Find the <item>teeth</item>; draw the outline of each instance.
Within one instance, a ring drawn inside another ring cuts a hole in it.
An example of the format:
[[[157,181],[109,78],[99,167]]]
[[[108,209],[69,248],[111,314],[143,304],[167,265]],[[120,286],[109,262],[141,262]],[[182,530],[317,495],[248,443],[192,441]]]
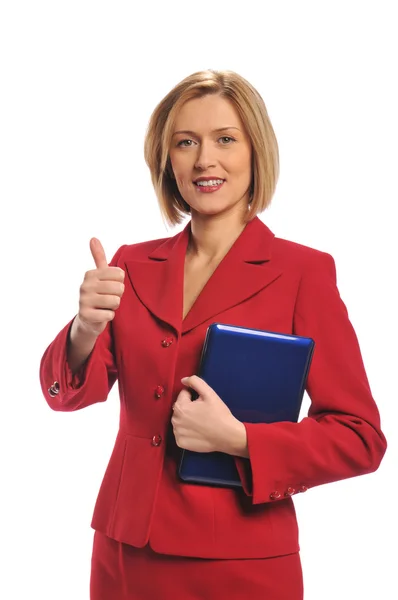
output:
[[[223,180],[219,179],[218,180],[214,180],[200,181],[196,182],[196,185],[207,186],[212,186],[219,185],[223,183]]]

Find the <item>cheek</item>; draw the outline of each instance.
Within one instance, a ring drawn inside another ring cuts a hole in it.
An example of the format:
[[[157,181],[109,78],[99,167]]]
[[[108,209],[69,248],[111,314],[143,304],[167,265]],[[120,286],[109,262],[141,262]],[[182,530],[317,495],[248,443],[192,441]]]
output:
[[[240,151],[230,156],[229,167],[236,175],[240,177],[251,176],[251,156],[250,152],[244,152]]]
[[[176,175],[176,181],[179,188],[183,188],[188,186],[191,183],[186,176],[185,178],[185,176],[178,173]]]
[[[188,172],[192,169],[192,157],[190,157],[188,152],[175,154],[171,152],[169,154],[172,167],[175,174],[177,178],[183,180],[186,176]]]
[[[251,180],[252,176],[252,170],[251,161],[247,161],[245,164],[241,165],[240,176],[242,179],[246,179]]]
[[[172,167],[174,175],[176,182],[179,187],[185,187],[191,182],[190,178],[191,174],[191,169],[189,169],[180,161],[174,161],[174,164],[172,161]]]

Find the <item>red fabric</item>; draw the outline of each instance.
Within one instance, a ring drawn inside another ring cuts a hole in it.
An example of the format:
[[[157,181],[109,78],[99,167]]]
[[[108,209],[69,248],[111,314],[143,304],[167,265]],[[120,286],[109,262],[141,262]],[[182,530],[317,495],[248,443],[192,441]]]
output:
[[[303,600],[303,582],[299,553],[274,558],[245,560],[212,560],[169,556],[154,553],[149,546],[140,549],[112,540],[99,532],[95,532],[94,539],[90,588],[90,600],[217,600],[221,599],[236,600],[248,599],[253,600]]]
[[[93,528],[116,540],[142,548],[150,541],[151,547],[159,553],[208,558],[260,558],[295,553],[299,550],[297,524],[291,495],[325,483],[372,472],[377,469],[386,449],[386,441],[380,427],[379,414],[368,383],[358,342],[336,284],[335,262],[330,254],[278,238],[256,217],[246,228],[212,276],[183,322],[182,315],[184,259],[191,226],[172,238],[121,247],[110,264],[121,266],[126,272],[124,295],[114,320],[101,335],[80,375],[72,378],[66,360],[69,322],[45,351],[41,364],[40,375],[43,392],[48,403],[54,410],[72,411],[105,400],[117,377],[121,402],[120,429],[98,496],[92,522]],[[311,402],[310,414],[299,423],[246,424],[250,463],[237,459],[245,491],[237,491],[184,484],[178,480],[176,472],[180,452],[170,432],[171,406],[182,387],[181,378],[196,373],[207,327],[215,321],[243,326],[312,337],[316,344],[307,387]],[[56,380],[60,385],[59,393],[52,398],[47,390]],[[151,442],[159,434],[163,441],[157,446]],[[165,389],[160,398],[156,394],[157,385]]]

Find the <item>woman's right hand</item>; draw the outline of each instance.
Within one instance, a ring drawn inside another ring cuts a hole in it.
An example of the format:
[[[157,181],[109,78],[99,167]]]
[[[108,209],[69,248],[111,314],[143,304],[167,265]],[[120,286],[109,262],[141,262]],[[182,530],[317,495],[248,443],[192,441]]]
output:
[[[100,241],[96,238],[90,239],[90,248],[96,267],[95,269],[86,272],[80,289],[79,306],[79,311],[76,318],[79,329],[91,335],[98,336],[105,328],[108,322],[114,319],[115,313],[119,306],[124,290],[124,283],[125,272],[120,267],[108,266],[104,250]]]

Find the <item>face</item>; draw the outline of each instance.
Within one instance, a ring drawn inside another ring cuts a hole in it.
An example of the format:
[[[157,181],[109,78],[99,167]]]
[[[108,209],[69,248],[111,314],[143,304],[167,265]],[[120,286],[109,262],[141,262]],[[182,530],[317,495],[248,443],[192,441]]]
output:
[[[233,104],[225,98],[213,94],[185,102],[176,118],[169,154],[173,171],[180,194],[191,208],[191,215],[211,216],[233,212],[246,212],[248,203],[251,180],[251,143],[240,118]]]

